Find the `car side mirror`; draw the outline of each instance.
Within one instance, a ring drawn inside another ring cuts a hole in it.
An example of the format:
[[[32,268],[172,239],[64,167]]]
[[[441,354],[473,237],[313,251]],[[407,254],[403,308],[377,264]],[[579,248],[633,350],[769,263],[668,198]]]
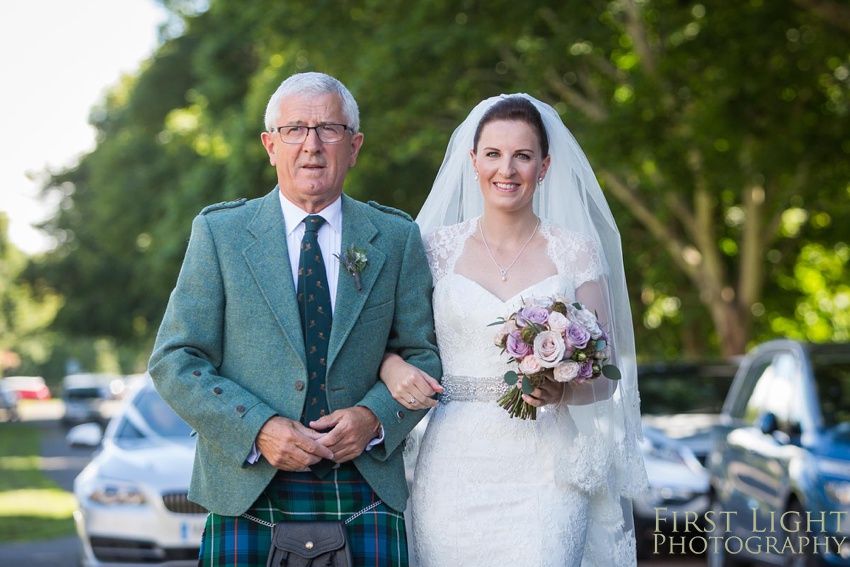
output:
[[[778,430],[778,424],[776,416],[771,412],[765,412],[757,418],[754,425],[763,433],[769,435]]]
[[[95,423],[85,423],[74,427],[69,430],[66,436],[66,441],[71,447],[80,448],[95,448],[99,446],[102,440],[103,434],[100,426]]]

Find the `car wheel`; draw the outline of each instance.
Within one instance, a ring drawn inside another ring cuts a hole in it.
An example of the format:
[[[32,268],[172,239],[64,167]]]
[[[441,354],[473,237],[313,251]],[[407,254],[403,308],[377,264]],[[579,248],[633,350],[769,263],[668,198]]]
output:
[[[794,550],[799,551],[798,553],[784,554],[782,566],[786,567],[811,567],[816,565],[813,555],[811,542],[802,519],[806,516],[802,505],[799,501],[795,500],[790,503],[787,511],[792,519],[785,524],[786,529],[785,534],[787,541],[791,542]]]
[[[726,533],[721,522],[715,520],[713,529],[708,534],[710,543],[706,552],[706,563],[708,567],[733,567],[741,564],[735,558],[726,551]],[[720,514],[722,507],[716,498],[716,496],[712,491],[710,509],[715,519],[720,518]]]

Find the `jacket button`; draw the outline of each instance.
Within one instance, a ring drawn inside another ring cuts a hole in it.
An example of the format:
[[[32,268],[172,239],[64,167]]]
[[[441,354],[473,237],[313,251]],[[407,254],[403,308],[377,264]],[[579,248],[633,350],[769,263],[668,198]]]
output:
[[[215,387],[213,390],[214,394],[216,394],[217,395],[222,393],[222,389],[219,387]]]
[[[304,389],[304,385],[303,381],[299,380],[295,383],[295,388],[297,391],[301,391]]]
[[[236,407],[236,411],[239,413],[243,413],[245,410],[244,406],[240,405]]]
[[[396,415],[400,419],[404,418],[404,414],[405,415],[403,411],[398,411]]]
[[[196,377],[201,376],[202,373],[200,371],[196,370],[191,374]]]

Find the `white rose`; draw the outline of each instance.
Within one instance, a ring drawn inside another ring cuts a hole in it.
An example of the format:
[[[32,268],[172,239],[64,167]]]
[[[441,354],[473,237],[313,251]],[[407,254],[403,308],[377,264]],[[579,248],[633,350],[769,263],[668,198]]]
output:
[[[536,336],[533,345],[533,351],[538,363],[545,368],[554,368],[563,358],[566,347],[563,336],[557,332],[549,331],[543,331]]]
[[[568,311],[567,318],[574,322],[583,326],[590,334],[593,339],[599,339],[602,335],[602,330],[595,315],[589,309],[572,309]]]
[[[558,312],[552,312],[549,316],[548,323],[550,331],[556,332],[562,335],[564,334],[564,332],[569,324],[569,321],[566,316]]]
[[[554,380],[561,382],[569,382],[575,379],[578,375],[581,366],[582,365],[574,361],[568,361],[554,368]]]

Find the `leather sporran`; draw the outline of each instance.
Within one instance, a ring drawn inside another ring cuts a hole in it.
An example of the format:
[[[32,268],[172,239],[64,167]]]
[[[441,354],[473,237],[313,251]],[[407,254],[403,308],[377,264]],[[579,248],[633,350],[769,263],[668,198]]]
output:
[[[353,563],[345,523],[341,521],[305,521],[301,522],[278,522],[273,526],[272,542],[266,567],[351,567]]]

